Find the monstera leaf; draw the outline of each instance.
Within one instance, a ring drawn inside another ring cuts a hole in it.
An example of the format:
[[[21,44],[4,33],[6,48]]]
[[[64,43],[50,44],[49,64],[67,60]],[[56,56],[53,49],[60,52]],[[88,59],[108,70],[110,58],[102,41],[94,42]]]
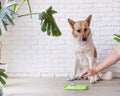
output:
[[[4,86],[6,83],[5,79],[8,78],[7,74],[6,74],[4,69],[0,69],[0,81]]]
[[[114,34],[114,40],[117,40],[115,41],[120,42],[120,34],[118,35],[119,34]]]
[[[58,13],[56,11],[51,8],[53,7],[49,7],[46,11],[39,14],[39,20],[41,20],[41,31],[43,32],[47,32],[47,35],[51,36],[49,35],[56,36],[61,36],[61,32],[57,25],[53,16],[53,14]]]
[[[8,7],[15,5],[13,4],[16,4],[15,1],[12,1],[6,4],[5,5],[4,7],[0,9],[0,28],[1,26],[0,31],[0,36],[2,33],[3,32],[7,31],[7,25],[10,25],[12,28],[14,26],[14,22],[13,22],[12,18],[16,18],[18,16],[17,13],[16,13]],[[1,6],[1,5],[0,4],[0,6]]]

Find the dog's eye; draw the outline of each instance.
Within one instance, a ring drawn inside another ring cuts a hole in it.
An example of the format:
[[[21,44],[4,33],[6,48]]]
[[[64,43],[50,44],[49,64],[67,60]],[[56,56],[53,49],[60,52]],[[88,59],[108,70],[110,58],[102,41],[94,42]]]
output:
[[[87,28],[85,28],[84,30],[86,33],[87,29]]]
[[[77,32],[80,32],[82,30],[77,30]]]

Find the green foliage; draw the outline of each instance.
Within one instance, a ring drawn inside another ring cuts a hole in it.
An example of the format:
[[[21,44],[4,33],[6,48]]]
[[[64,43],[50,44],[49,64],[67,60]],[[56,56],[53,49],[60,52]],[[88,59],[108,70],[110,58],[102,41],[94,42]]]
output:
[[[61,32],[58,27],[53,16],[53,14],[58,13],[56,11],[51,8],[53,7],[49,7],[46,11],[39,14],[39,20],[41,20],[41,30],[42,32],[46,32],[47,30],[47,35],[48,35],[51,36],[49,35],[56,36],[61,36]]]
[[[1,26],[0,30],[0,34],[1,36],[3,32],[7,31],[7,25],[10,25],[12,28],[15,24],[14,23],[14,18],[27,16],[30,15],[31,19],[32,17],[32,15],[36,15],[39,14],[39,20],[41,20],[41,29],[43,32],[47,32],[47,35],[50,36],[50,35],[55,36],[61,36],[61,32],[57,25],[53,16],[53,14],[57,13],[56,11],[51,8],[53,7],[49,7],[45,12],[39,13],[32,13],[32,12],[29,0],[21,0],[19,4],[16,4],[15,0],[9,0],[11,1],[4,5],[6,7],[2,8],[1,5],[1,1],[0,4],[0,28]],[[26,1],[26,5],[27,4],[29,10],[29,14],[25,14],[21,15],[18,16],[17,13],[23,5]],[[8,7],[13,6],[13,10],[12,10]]]
[[[6,74],[4,69],[0,69],[0,81],[4,86],[6,83],[5,79],[8,78],[7,74]]]
[[[120,42],[120,34],[114,34],[114,40],[117,40],[115,41]]]
[[[3,8],[1,8],[0,13],[0,24],[1,28],[0,31],[0,35],[2,35],[2,31],[3,32],[7,31],[7,25],[10,25],[12,28],[14,26],[14,22],[13,22],[12,18],[17,18],[18,14],[17,16],[17,13],[16,13],[8,7],[15,5],[13,4],[17,4],[13,1],[10,2],[6,4],[5,4]]]

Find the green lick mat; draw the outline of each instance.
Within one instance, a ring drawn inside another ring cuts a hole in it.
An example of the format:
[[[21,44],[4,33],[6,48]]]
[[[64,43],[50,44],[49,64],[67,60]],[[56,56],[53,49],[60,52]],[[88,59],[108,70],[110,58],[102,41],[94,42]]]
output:
[[[84,84],[65,84],[64,86],[64,90],[88,90],[88,86]]]

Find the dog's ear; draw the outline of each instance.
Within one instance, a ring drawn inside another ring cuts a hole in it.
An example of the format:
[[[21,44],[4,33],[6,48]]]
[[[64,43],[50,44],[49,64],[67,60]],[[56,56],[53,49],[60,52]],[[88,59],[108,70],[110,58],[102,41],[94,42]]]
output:
[[[74,28],[75,21],[74,21],[70,19],[68,19],[68,21],[69,23],[72,28],[73,30]]]
[[[88,24],[89,27],[91,22],[92,16],[92,15],[89,15],[86,20],[86,21]]]

